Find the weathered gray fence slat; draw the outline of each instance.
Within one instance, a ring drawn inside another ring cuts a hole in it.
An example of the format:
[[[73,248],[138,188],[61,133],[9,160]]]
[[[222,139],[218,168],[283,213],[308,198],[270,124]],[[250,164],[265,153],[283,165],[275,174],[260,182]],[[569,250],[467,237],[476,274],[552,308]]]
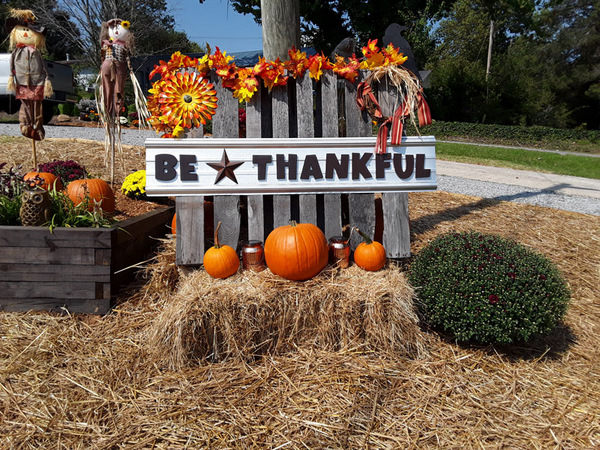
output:
[[[262,137],[261,130],[261,117],[262,111],[261,92],[261,88],[259,86],[259,90],[255,94],[246,104],[246,136],[249,138],[258,138]]]
[[[264,233],[265,224],[264,217],[264,197],[261,195],[252,195],[247,197],[247,215],[248,239],[264,241],[265,238]],[[261,92],[262,87],[258,87],[260,88],[246,105],[246,137],[251,138],[258,138],[262,137]]]
[[[187,197],[181,196],[176,199],[177,228],[176,253],[176,261],[178,265],[196,265],[202,263],[205,249],[204,236],[204,196],[199,196]]]
[[[371,119],[365,111],[360,111],[356,104],[356,100],[357,84],[361,81],[365,79],[366,75],[365,71],[360,71],[355,84],[345,80],[345,109],[346,137],[371,136],[372,132],[372,128]]]
[[[274,86],[271,91],[272,105],[271,113],[272,135],[275,138],[286,138],[290,137],[290,127],[291,101],[289,94],[289,86]],[[273,228],[288,224],[291,217],[291,195],[272,195],[273,211]]]
[[[248,240],[259,240],[264,242],[265,237],[264,202],[264,197],[260,195],[247,196],[247,212]]]
[[[375,231],[376,215],[374,194],[368,193],[363,194],[352,194],[348,196],[349,210],[349,223],[351,227],[357,227],[366,234],[372,238],[374,237]],[[350,245],[353,251],[362,241],[362,239],[357,233],[353,233],[351,238]]]
[[[301,79],[297,80],[296,87],[296,110],[298,138],[311,138],[315,137],[314,128],[315,126],[313,113],[314,109],[313,82],[307,71]],[[317,224],[317,202],[315,194],[304,194],[299,196],[299,222]]]
[[[409,218],[408,197],[408,193],[384,193],[382,197],[383,217],[384,228],[383,231],[383,243],[389,258],[401,258],[410,257],[411,253],[410,246],[410,233]]]
[[[211,72],[211,80],[216,90],[218,101],[218,106],[213,117],[213,137],[218,138],[228,138],[239,137],[239,122],[238,109],[239,101],[233,97],[231,91],[223,87],[220,78],[213,72]]]
[[[213,72],[211,78],[217,92],[218,103],[218,107],[213,118],[213,136],[216,138],[239,138],[239,103],[237,99],[232,96],[230,91],[222,87],[221,81],[217,75]],[[237,248],[240,240],[241,218],[239,212],[240,196],[214,196],[214,222],[215,228],[218,222],[222,222],[219,237],[220,242],[230,246],[235,249]]]
[[[291,216],[291,195],[273,195],[273,228],[276,228],[280,226],[287,225],[292,217]]]
[[[288,86],[274,86],[271,91],[272,101],[272,111],[273,137],[276,138],[288,138],[290,135],[289,113],[288,96]]]
[[[338,104],[337,77],[332,71],[328,71],[323,74],[320,85],[320,105],[317,105],[320,115],[322,133],[322,137],[339,137],[339,131]],[[323,200],[323,210],[324,219],[323,230],[327,238],[342,235],[342,206],[341,194],[325,194]]]
[[[321,106],[320,104],[322,120],[322,137],[339,137],[338,99],[337,86],[337,76],[331,71],[325,71],[321,79]]]
[[[388,257],[395,258],[409,257],[411,253],[410,248],[410,231],[408,201],[408,193],[385,193],[382,198],[383,216],[383,244],[387,251]],[[386,77],[381,80],[378,92],[378,100],[384,115],[389,117],[393,115],[398,106],[398,92],[396,87]]]
[[[376,218],[376,212],[373,194],[351,194],[348,196],[349,218],[349,223],[350,227],[357,227],[363,231],[371,237],[374,237]],[[345,109],[346,137],[360,137],[371,136],[371,125],[370,118],[364,113],[360,111],[356,104],[356,89],[357,85],[346,81],[344,90],[345,102]],[[353,251],[361,241],[360,235],[353,234],[350,244]],[[358,82],[364,77],[364,72],[360,71]]]

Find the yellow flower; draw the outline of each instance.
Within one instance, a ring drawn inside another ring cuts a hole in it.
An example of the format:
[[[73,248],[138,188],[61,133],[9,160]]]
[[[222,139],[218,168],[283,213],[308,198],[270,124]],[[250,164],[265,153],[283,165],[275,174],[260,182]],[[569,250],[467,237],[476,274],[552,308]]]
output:
[[[146,186],[146,170],[140,170],[127,176],[124,181],[121,188],[122,193],[128,197],[133,198],[144,198],[146,194],[145,186]]]
[[[129,29],[130,27],[130,22],[126,20],[122,21],[121,22],[121,26],[126,29]]]

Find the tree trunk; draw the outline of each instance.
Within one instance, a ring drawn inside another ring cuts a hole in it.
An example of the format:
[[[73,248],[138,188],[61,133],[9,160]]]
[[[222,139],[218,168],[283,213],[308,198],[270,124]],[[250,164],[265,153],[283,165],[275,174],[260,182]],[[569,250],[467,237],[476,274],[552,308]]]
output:
[[[299,48],[300,42],[299,0],[261,0],[261,12],[263,36],[263,56],[268,60],[274,60],[279,57],[282,60],[288,60],[288,51],[293,46]]]

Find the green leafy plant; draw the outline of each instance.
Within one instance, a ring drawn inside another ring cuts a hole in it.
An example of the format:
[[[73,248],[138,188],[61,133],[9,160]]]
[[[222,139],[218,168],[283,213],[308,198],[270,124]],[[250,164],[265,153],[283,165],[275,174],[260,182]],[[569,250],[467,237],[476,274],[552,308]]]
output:
[[[570,293],[565,281],[556,266],[543,255],[533,251],[516,242],[496,236],[473,232],[445,234],[437,238],[425,247],[414,259],[409,274],[409,281],[415,287],[426,319],[432,327],[451,333],[458,341],[468,341],[485,344],[494,343],[508,344],[527,340],[537,334],[545,333],[554,328],[567,311]]]
[[[0,225],[20,225],[20,213],[22,184],[22,176],[19,172],[20,168],[10,168],[5,172],[6,163],[0,163]]]
[[[75,105],[71,103],[63,103],[58,105],[58,110],[60,114],[62,114],[72,116],[74,115]]]
[[[21,199],[20,197],[10,198],[0,195],[0,225],[20,225],[20,215]]]
[[[94,227],[96,228],[112,226],[113,221],[104,216],[102,209],[98,207],[94,207],[90,212],[87,201],[83,201],[78,205],[74,205],[73,201],[62,191],[51,190],[49,192],[52,208],[52,219],[44,226],[48,226],[51,230],[57,227]]]

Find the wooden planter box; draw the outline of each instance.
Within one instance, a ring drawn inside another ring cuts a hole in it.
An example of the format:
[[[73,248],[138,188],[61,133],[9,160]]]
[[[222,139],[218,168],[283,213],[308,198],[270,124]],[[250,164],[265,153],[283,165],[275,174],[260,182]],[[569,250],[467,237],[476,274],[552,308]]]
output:
[[[174,208],[162,208],[134,218],[119,222],[110,228],[55,228],[52,233],[44,227],[0,226],[0,310],[7,311],[47,310],[60,312],[104,314],[110,310],[113,299],[121,287],[133,278],[136,269],[121,270],[147,259],[158,242],[155,238],[162,238],[170,231],[168,226],[174,213]]]

